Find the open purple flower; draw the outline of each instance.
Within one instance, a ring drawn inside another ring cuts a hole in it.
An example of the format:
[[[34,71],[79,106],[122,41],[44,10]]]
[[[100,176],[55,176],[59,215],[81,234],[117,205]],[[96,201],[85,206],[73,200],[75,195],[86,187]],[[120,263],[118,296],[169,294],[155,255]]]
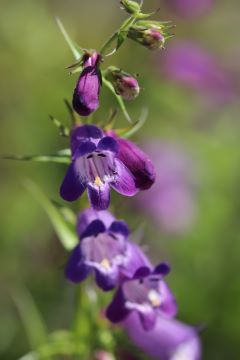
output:
[[[72,253],[66,268],[66,275],[69,280],[77,283],[82,281],[93,271],[95,272],[96,280],[99,287],[106,291],[111,289],[118,285],[127,276],[132,276],[138,267],[148,263],[140,252],[137,246],[128,241],[129,230],[125,222],[121,221],[116,221],[112,215],[107,211],[96,212],[92,209],[87,209],[78,218],[77,230],[81,240]]]
[[[101,58],[99,54],[95,51],[91,54],[86,53],[83,57],[83,70],[80,76],[74,91],[72,103],[74,110],[82,116],[88,116],[99,107],[99,96],[101,84],[101,74],[99,68],[99,63]]]
[[[141,267],[137,270],[132,278],[124,281],[117,291],[112,302],[109,306],[106,314],[109,320],[115,323],[123,321],[126,318],[133,312],[138,314],[142,326],[145,330],[149,330],[153,328],[158,314],[160,314],[166,317],[171,317],[175,316],[177,309],[176,301],[165,282],[164,283],[163,278],[170,270],[169,265],[165,263],[161,263],[153,269],[146,266]]]
[[[158,315],[156,321],[155,327],[147,332],[142,327],[138,315],[133,313],[121,324],[127,332],[129,336],[137,346],[152,357],[157,360],[201,360],[201,344],[195,328],[174,319],[168,319]]]
[[[109,135],[113,136],[118,143],[119,149],[117,156],[121,161],[131,172],[134,176],[134,179],[136,187],[141,190],[147,190],[152,186],[155,181],[156,177],[156,171],[154,166],[149,156],[144,152],[136,145],[132,142],[128,140],[118,137],[111,131]]]
[[[132,196],[136,194],[138,190],[134,182],[134,178],[132,174],[117,156],[119,149],[117,141],[109,136],[104,136],[103,132],[97,127],[93,125],[84,125],[75,128],[71,135],[72,162],[69,167],[60,189],[60,194],[62,198],[68,201],[73,201],[80,197],[86,188],[88,189],[88,194],[92,207],[97,210],[103,210],[109,207],[110,200],[110,186],[119,193],[126,196]]]

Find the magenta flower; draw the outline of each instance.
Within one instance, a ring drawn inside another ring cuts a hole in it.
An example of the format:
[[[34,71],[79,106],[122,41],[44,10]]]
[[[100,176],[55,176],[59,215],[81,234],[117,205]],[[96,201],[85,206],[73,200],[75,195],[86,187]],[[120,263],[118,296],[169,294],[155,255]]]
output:
[[[79,115],[84,116],[88,116],[99,107],[99,96],[101,84],[101,74],[99,68],[99,63],[101,58],[99,54],[95,51],[91,54],[86,53],[83,57],[83,70],[80,76],[74,91],[72,103],[74,109]]]
[[[138,190],[134,182],[134,176],[117,156],[119,149],[117,141],[109,136],[104,136],[102,130],[93,125],[84,125],[75,128],[72,132],[71,137],[72,162],[69,167],[60,189],[60,194],[62,198],[68,201],[73,201],[80,197],[87,188],[88,194],[92,207],[97,210],[103,210],[109,207],[110,200],[110,187],[114,188],[119,193],[126,196],[132,196],[136,194]]]
[[[140,89],[138,82],[134,77],[127,73],[122,70],[112,66],[106,70],[105,75],[106,79],[111,82],[114,88],[115,92],[123,98],[123,99],[128,101],[133,100],[139,95]]]
[[[171,80],[203,93],[205,95],[211,95],[211,99],[220,102],[226,102],[232,99],[233,95],[233,87],[229,76],[220,66],[217,60],[210,53],[199,46],[195,43],[187,42],[176,42],[169,47],[165,55],[164,60],[163,67],[166,74]]]
[[[129,316],[132,312],[138,314],[142,327],[146,330],[152,329],[155,325],[158,313],[168,317],[172,317],[176,315],[177,309],[176,301],[165,282],[164,283],[163,278],[170,270],[170,269],[167,263],[161,263],[154,268],[150,268],[147,266],[140,267],[135,273],[133,277],[126,280],[123,283],[118,289],[112,302],[107,309],[106,314],[109,320],[115,323],[120,322]]]
[[[174,319],[168,319],[159,315],[158,316],[156,322],[155,327],[148,331],[146,331],[142,328],[140,320],[137,314],[133,313],[121,324],[127,332],[129,336],[136,345],[150,356],[157,360],[201,360],[201,345],[196,329],[192,327]]]
[[[118,221],[107,211],[103,211],[97,212],[92,209],[87,209],[81,213],[78,219],[77,228],[78,234],[81,240],[72,253],[68,262],[66,269],[66,275],[68,279],[75,283],[85,280],[88,275],[93,272],[95,273],[96,281],[99,287],[106,291],[110,290],[120,284],[125,278],[133,275],[140,266],[148,265],[148,261],[137,245],[131,243],[128,239],[129,231],[128,227],[124,221]]]
[[[166,40],[164,30],[163,30],[154,25],[156,24],[145,26],[146,25],[140,26],[141,22],[140,20],[137,24],[132,26],[129,31],[127,36],[131,39],[142,45],[150,50],[155,50],[163,48]]]
[[[118,157],[123,163],[131,172],[134,176],[135,184],[138,189],[143,190],[147,190],[152,186],[155,181],[156,177],[156,173],[155,168],[149,156],[136,145],[132,142],[128,140],[118,137],[111,131],[109,135],[113,136],[117,142],[119,147]]]
[[[213,0],[167,0],[168,5],[180,15],[186,17],[191,17],[198,16],[203,14],[208,10],[210,9],[213,3]]]
[[[179,234],[184,233],[189,230],[194,222],[196,215],[195,192],[194,193],[195,182],[192,176],[193,170],[193,164],[192,160],[181,147],[170,143],[157,142],[151,141],[151,143],[146,143],[145,147],[150,155],[156,167],[157,174],[156,181],[151,188],[147,192],[143,192],[136,197],[137,206],[150,216],[159,228],[167,233],[174,233]]]

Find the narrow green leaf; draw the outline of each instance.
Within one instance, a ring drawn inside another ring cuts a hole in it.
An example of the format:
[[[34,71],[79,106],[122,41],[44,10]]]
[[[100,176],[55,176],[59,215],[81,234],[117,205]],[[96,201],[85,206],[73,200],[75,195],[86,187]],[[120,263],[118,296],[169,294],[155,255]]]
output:
[[[70,157],[70,151],[69,149],[65,149],[59,151],[54,154],[44,155],[3,155],[0,157],[1,159],[10,160],[30,161],[41,162],[47,162],[62,163],[69,164],[71,160]]]
[[[26,332],[30,346],[32,350],[36,350],[39,346],[44,344],[47,340],[47,330],[41,315],[38,310],[36,305],[30,293],[27,289],[23,287],[19,288],[15,286],[11,293],[12,299],[16,306]]]
[[[83,53],[83,51],[71,38],[64,27],[63,24],[59,18],[57,16],[56,21],[58,26],[62,34],[70,49],[75,59],[78,60],[80,59]]]
[[[67,217],[52,203],[35,183],[26,178],[25,183],[26,188],[32,193],[35,198],[42,206],[46,212],[63,246],[67,250],[71,250],[75,247],[78,242],[78,238],[76,233],[75,226],[69,221],[67,221]]]
[[[140,130],[140,129],[144,124],[147,118],[148,112],[147,108],[143,108],[142,112],[138,121],[132,124],[130,127],[126,128],[119,129],[115,129],[116,134],[120,136],[125,138],[129,138],[135,134],[136,132]]]
[[[34,352],[30,352],[32,353],[29,353],[25,355],[18,359],[19,360],[40,360],[40,358],[38,354]]]

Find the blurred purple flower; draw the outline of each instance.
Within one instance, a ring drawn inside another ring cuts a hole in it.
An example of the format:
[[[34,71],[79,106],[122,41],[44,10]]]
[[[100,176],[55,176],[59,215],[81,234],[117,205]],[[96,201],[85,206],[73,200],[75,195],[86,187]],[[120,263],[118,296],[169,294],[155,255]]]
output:
[[[99,68],[99,64],[101,57],[95,50],[92,54],[86,53],[83,57],[83,70],[81,73],[75,89],[74,91],[72,103],[74,109],[79,115],[84,116],[88,116],[99,107],[99,96],[101,84],[101,74]]]
[[[157,226],[167,233],[183,233],[187,231],[194,222],[196,211],[194,195],[193,166],[191,159],[182,149],[174,144],[159,142],[145,143],[145,148],[150,155],[156,167],[157,173],[156,182],[148,192],[143,192],[136,197],[136,202],[139,207],[154,220]]]
[[[110,200],[110,186],[119,193],[126,196],[132,196],[136,194],[138,190],[135,185],[133,175],[123,163],[119,160],[117,156],[119,149],[117,141],[112,137],[104,135],[101,129],[93,125],[85,125],[74,128],[71,135],[72,162],[69,167],[60,189],[60,194],[62,198],[68,201],[73,201],[80,197],[87,187],[90,202],[93,208],[97,210],[103,210],[109,207]]]
[[[210,9],[213,4],[213,0],[167,0],[167,4],[180,15],[186,17],[193,17],[198,16],[203,14],[208,10]]]
[[[134,176],[135,182],[136,187],[141,190],[146,190],[150,188],[153,184],[155,182],[156,174],[155,168],[149,156],[137,146],[137,145],[130,141],[116,136],[111,130],[108,135],[113,136],[117,142],[119,147],[118,157],[123,163],[131,172]]]
[[[66,277],[73,282],[77,283],[86,279],[90,272],[95,271],[96,281],[99,287],[106,291],[110,290],[116,286],[126,277],[132,276],[140,266],[148,265],[147,260],[141,252],[137,245],[131,243],[128,239],[129,231],[125,222],[121,221],[116,221],[114,217],[107,211],[101,211],[97,212],[92,209],[87,209],[79,215],[77,226],[78,234],[81,240],[72,253],[68,262],[66,269]]]
[[[206,96],[211,96],[211,100],[214,100],[218,102],[226,102],[231,101],[234,95],[233,90],[233,85],[228,74],[223,70],[216,59],[207,51],[199,46],[195,43],[182,41],[183,42],[176,42],[171,45],[163,58],[163,69],[169,78],[174,81],[189,87],[190,88],[201,92]]]
[[[107,309],[106,314],[109,320],[115,323],[123,321],[127,317],[133,312],[138,314],[142,326],[145,330],[149,330],[153,328],[158,314],[161,314],[167,317],[172,317],[176,315],[177,309],[176,301],[165,282],[164,283],[163,278],[170,270],[168,264],[164,263],[160,263],[159,265],[152,269],[146,266],[139,267],[133,277],[124,281],[117,291],[112,302]]]
[[[155,359],[164,360],[201,360],[201,344],[195,328],[174,319],[168,319],[158,315],[155,326],[152,330],[146,331],[142,328],[139,318],[134,312],[122,323],[122,325],[134,343],[142,350]]]

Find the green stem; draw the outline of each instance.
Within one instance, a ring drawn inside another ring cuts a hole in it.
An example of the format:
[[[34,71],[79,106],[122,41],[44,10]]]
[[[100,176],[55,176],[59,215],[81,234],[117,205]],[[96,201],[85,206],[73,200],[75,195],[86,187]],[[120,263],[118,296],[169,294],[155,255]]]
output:
[[[114,89],[111,83],[103,77],[102,80],[104,85],[112,92],[116,99],[119,105],[119,106],[123,113],[126,119],[129,123],[132,123],[132,120],[129,114],[128,113],[124,103],[122,97],[116,94]]]
[[[112,43],[113,41],[117,39],[118,31],[117,31],[111,35],[109,39],[105,42],[100,51],[101,55],[105,55],[104,54],[109,47]]]
[[[135,21],[137,16],[133,15],[126,20],[124,22],[119,29],[112,34],[109,39],[105,42],[100,51],[101,55],[105,55],[104,54],[111,44],[118,38],[118,34],[122,31],[127,30]]]

